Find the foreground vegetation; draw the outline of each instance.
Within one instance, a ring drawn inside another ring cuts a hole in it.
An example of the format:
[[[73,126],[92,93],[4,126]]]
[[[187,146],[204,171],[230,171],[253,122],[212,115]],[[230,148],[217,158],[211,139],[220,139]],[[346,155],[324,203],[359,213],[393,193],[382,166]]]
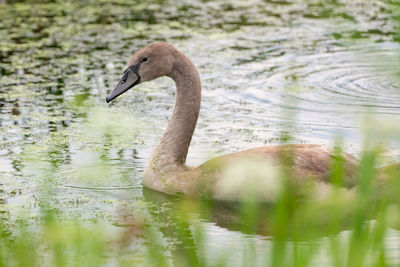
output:
[[[220,203],[205,199],[193,199],[170,197],[144,189],[143,194],[148,202],[141,211],[127,207],[116,211],[116,217],[113,225],[85,221],[61,215],[52,205],[56,185],[51,177],[54,173],[44,174],[43,189],[39,197],[38,218],[34,219],[20,214],[13,225],[7,220],[3,218],[0,231],[0,266],[133,266],[232,266],[231,248],[228,246],[218,253],[218,257],[210,258],[208,254],[212,249],[204,222],[212,222],[220,227],[254,236],[262,235],[268,237],[265,242],[260,243],[251,238],[243,239],[240,247],[244,251],[234,264],[248,266],[260,265],[256,256],[264,246],[271,246],[263,252],[262,265],[277,266],[317,266],[322,253],[325,264],[332,266],[391,266],[399,260],[397,253],[394,258],[386,241],[388,232],[400,228],[400,169],[395,165],[385,169],[385,182],[378,181],[376,167],[382,156],[381,144],[372,146],[368,140],[361,158],[361,164],[358,171],[358,186],[351,191],[341,189],[341,182],[343,171],[340,158],[340,147],[337,148],[338,155],[332,163],[332,189],[322,197],[316,198],[314,194],[299,194],[290,182],[282,189],[275,204],[268,205],[252,201],[251,195],[244,203]],[[290,177],[290,173],[286,173],[284,179]],[[168,244],[167,240],[175,240]]]

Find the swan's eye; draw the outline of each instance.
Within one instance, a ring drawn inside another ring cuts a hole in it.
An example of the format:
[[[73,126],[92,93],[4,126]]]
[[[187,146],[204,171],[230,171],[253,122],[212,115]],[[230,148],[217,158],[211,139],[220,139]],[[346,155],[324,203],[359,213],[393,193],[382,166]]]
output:
[[[148,60],[147,56],[146,58],[145,56],[143,59],[142,57],[142,62],[147,62]]]

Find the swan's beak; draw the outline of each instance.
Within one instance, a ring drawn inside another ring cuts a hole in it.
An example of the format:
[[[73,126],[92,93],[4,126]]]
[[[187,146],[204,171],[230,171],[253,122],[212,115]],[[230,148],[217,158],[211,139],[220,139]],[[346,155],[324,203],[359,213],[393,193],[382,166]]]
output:
[[[125,71],[123,76],[118,83],[113,91],[108,95],[106,99],[107,103],[108,103],[139,83],[140,81],[140,77],[138,73],[139,64],[137,65],[132,65],[128,67]]]

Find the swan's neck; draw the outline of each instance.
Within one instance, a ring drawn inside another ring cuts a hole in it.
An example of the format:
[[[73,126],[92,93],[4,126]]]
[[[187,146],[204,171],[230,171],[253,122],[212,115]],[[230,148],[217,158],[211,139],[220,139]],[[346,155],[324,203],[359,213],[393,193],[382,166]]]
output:
[[[193,133],[195,129],[200,109],[201,95],[201,85],[198,73],[194,65],[187,57],[182,54],[178,54],[176,60],[177,64],[175,64],[169,76],[175,81],[176,87],[176,99],[174,111],[169,123],[161,138],[159,143],[154,150],[146,167],[144,177],[146,183],[146,179],[157,179],[161,178],[171,171],[181,170],[185,165],[186,158]]]

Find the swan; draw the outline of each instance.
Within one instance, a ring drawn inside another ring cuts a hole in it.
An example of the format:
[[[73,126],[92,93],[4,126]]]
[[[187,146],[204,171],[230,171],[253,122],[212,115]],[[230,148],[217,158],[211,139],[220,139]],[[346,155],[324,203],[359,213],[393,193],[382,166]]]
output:
[[[106,98],[107,104],[136,85],[164,76],[167,76],[174,80],[176,87],[175,107],[167,127],[158,144],[154,149],[145,168],[143,176],[143,186],[161,192],[174,195],[182,194],[188,196],[206,195],[218,200],[239,201],[244,197],[245,186],[250,184],[261,201],[273,201],[280,186],[277,177],[286,169],[290,169],[293,181],[299,184],[312,180],[322,188],[329,187],[330,172],[335,152],[324,145],[308,144],[289,144],[259,147],[220,156],[212,159],[197,167],[190,167],[185,164],[189,146],[195,129],[199,114],[201,98],[201,83],[198,71],[193,63],[187,56],[172,45],[167,43],[154,43],[137,51],[128,62],[128,66],[119,82]],[[353,155],[342,152],[341,157],[344,172],[343,187],[352,188],[357,182],[354,174],[359,162]],[[290,155],[290,164],[284,162],[285,155]],[[249,176],[256,176],[252,182]]]

